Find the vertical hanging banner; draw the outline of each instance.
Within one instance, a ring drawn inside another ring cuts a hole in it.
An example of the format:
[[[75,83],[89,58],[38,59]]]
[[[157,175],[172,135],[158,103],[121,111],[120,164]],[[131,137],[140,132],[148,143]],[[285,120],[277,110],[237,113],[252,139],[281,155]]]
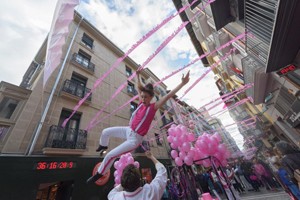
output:
[[[78,5],[80,0],[58,0],[54,14],[50,30],[48,37],[47,46],[46,59],[45,63],[44,72],[43,86],[45,86],[47,81],[53,72],[58,66],[61,60],[62,52],[62,47],[65,43],[65,39],[69,32],[69,25],[73,19],[74,13],[74,8]]]

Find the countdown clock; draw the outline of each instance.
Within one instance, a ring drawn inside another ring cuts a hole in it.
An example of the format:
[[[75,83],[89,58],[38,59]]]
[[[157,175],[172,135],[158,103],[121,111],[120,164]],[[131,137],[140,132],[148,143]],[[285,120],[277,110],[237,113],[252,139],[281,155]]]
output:
[[[110,169],[108,172],[104,174],[104,176],[99,179],[95,182],[95,184],[101,186],[107,183],[110,177]],[[101,162],[97,163],[99,164],[96,164],[93,170],[92,175],[95,175],[97,173],[98,169],[101,164]]]
[[[36,170],[48,170],[65,169],[72,169],[76,168],[76,163],[72,161],[42,161],[35,163],[34,168]]]

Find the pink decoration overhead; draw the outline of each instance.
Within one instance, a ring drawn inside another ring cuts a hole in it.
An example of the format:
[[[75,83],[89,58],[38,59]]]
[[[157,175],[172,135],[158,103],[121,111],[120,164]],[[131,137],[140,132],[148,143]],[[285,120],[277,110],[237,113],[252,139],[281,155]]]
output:
[[[62,48],[65,43],[65,39],[69,32],[69,25],[73,19],[74,13],[74,8],[79,4],[79,0],[58,0],[54,14],[50,30],[48,37],[47,46],[46,59],[45,63],[44,72],[43,86],[45,86],[47,81],[55,69],[57,68],[61,61],[62,53]]]
[[[93,87],[90,92],[85,95],[83,99],[81,99],[78,103],[73,109],[73,111],[69,117],[63,122],[62,126],[65,127],[66,124],[76,112],[79,108],[92,93],[112,71],[117,67],[118,67],[121,62],[131,53],[141,44],[167,23],[170,21],[179,14],[184,11],[189,7],[194,4],[198,0],[194,0],[192,3],[185,6],[179,10],[179,11],[163,20],[163,21],[147,33],[141,38],[133,45],[131,47],[123,56],[118,58],[116,62],[110,67],[108,71],[103,74],[100,78],[96,80]],[[87,128],[88,130],[90,126],[91,128],[92,121]]]

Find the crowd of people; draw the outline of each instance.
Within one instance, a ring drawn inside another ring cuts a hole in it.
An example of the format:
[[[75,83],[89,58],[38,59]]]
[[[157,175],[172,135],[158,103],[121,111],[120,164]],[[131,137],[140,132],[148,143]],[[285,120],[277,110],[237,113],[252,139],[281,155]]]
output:
[[[239,200],[243,194],[251,191],[259,193],[264,187],[264,190],[274,191],[285,190],[289,195],[295,199],[300,200],[299,181],[300,173],[299,174],[300,165],[300,151],[286,142],[281,141],[275,145],[274,149],[265,151],[258,157],[254,157],[250,160],[242,158],[236,160],[225,167],[218,168],[217,172],[211,167],[207,168],[199,167],[195,175],[196,186],[202,194],[209,193],[214,197],[218,198],[226,196],[229,200],[234,199]],[[134,166],[127,166],[122,176],[121,184],[113,189],[109,195],[109,199],[137,199],[144,197],[141,199],[185,199],[172,194],[172,184],[168,178],[166,168],[160,163],[148,151],[147,155],[155,164],[158,171],[156,176],[150,184],[142,184],[140,175]]]

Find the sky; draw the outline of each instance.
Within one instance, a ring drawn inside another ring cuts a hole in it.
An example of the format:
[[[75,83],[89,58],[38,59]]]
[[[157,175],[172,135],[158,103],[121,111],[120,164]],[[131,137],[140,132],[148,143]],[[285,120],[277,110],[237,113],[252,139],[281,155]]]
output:
[[[57,1],[53,0],[15,0],[13,1],[0,1],[0,29],[2,33],[0,40],[0,57],[1,61],[0,70],[0,81],[4,81],[18,85],[21,83],[23,75],[49,32],[55,7]],[[99,30],[115,44],[125,52],[145,34],[167,17],[176,12],[175,8],[172,1],[136,0],[81,0],[80,5],[76,8],[82,16],[88,20]],[[198,57],[185,28],[146,66],[160,78],[162,78]],[[178,16],[143,43],[130,55],[132,59],[141,64],[150,56],[163,41],[177,29],[182,22],[179,16]],[[219,92],[215,84],[214,76],[211,72],[199,83],[182,99],[196,108],[198,108],[214,99],[219,98]],[[207,70],[200,61],[190,67],[191,78],[188,86],[192,83]],[[164,82],[170,90],[177,84],[183,73],[187,73],[188,69],[172,77]],[[242,148],[243,140],[236,127],[230,127],[230,133],[233,137],[240,148]],[[234,123],[227,112],[219,117],[224,125]],[[183,93],[188,87],[184,87],[178,94],[180,98]],[[210,114],[218,112],[222,107],[211,110]]]

